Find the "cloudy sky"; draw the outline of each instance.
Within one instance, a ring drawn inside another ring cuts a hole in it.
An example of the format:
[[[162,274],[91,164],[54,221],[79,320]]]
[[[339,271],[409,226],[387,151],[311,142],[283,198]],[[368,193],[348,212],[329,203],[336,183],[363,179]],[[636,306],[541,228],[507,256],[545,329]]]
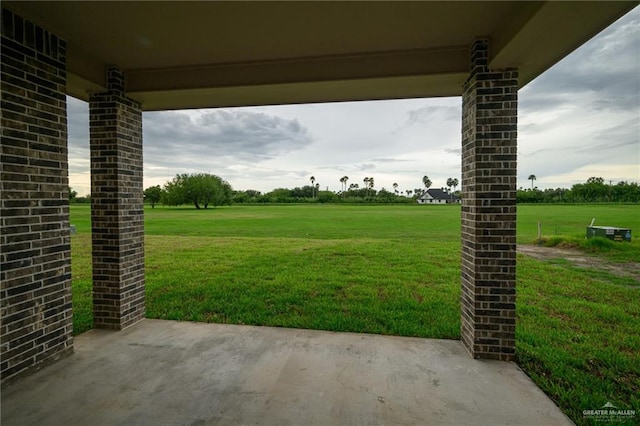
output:
[[[450,98],[298,105],[143,113],[145,187],[163,184],[178,173],[204,172],[215,174],[230,182],[234,189],[255,189],[266,192],[279,187],[291,188],[308,184],[312,174],[323,189],[339,191],[341,176],[349,176],[349,183],[363,184],[364,177],[374,177],[376,187],[391,190],[395,181],[401,191],[422,187],[421,176],[428,175],[436,188],[444,186],[448,177],[460,178],[460,152],[461,98]],[[640,11],[638,7],[519,91],[518,186],[529,187],[528,175],[535,174],[538,188],[569,187],[592,176],[601,176],[607,181],[640,181]],[[82,195],[90,193],[88,125],[88,104],[69,97],[69,143],[70,185]]]

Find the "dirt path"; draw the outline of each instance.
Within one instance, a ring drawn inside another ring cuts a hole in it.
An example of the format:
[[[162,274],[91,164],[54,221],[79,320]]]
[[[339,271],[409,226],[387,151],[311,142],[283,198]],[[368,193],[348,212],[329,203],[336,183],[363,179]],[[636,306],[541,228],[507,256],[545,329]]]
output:
[[[517,245],[517,252],[541,260],[564,259],[577,267],[598,270],[602,270],[621,277],[630,277],[640,282],[640,262],[614,263],[600,257],[590,255],[580,251],[571,249],[530,245]]]

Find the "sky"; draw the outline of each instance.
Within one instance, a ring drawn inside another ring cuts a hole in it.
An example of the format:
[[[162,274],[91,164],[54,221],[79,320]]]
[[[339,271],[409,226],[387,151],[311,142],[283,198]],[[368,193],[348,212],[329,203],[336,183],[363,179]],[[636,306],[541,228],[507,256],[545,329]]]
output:
[[[460,178],[461,158],[461,97],[418,99],[155,112],[143,112],[144,186],[162,185],[179,173],[212,173],[226,180],[237,190],[255,189],[264,193],[276,188],[293,188],[308,185],[312,175],[323,190],[340,191],[342,175],[362,187],[364,177],[373,177],[376,189],[392,190],[395,182],[401,192],[423,187],[422,176],[428,175],[435,188],[445,187],[447,178]],[[518,187],[530,188],[529,174],[536,175],[535,185],[541,189],[573,186],[595,175],[615,184],[620,181],[640,182],[640,6],[636,8],[519,91],[518,144]],[[90,194],[88,103],[68,97],[69,165],[69,185],[81,195]]]

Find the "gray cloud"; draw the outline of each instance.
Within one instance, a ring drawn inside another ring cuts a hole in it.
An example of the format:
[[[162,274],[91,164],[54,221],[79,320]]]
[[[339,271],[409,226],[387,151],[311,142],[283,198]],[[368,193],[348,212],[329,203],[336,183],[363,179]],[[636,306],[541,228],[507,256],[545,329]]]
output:
[[[593,111],[638,109],[640,105],[640,49],[638,43],[640,39],[640,8],[636,8],[575,52],[565,58],[520,91],[520,111],[525,114],[530,111],[553,108],[573,104],[579,100],[584,100],[584,107]]]
[[[607,143],[599,145],[604,148],[616,146],[629,145],[635,145],[635,149],[640,149],[640,117],[637,115],[625,121],[620,121],[601,130],[594,135],[594,139],[601,141],[611,141]]]
[[[434,121],[459,121],[461,118],[461,106],[426,106],[421,108],[409,111],[408,112],[407,125],[425,124],[429,124]]]
[[[174,167],[178,158],[187,162],[208,162],[210,158],[228,157],[240,162],[254,162],[267,160],[291,151],[303,148],[313,141],[305,127],[300,125],[296,119],[285,119],[264,113],[239,110],[209,110],[196,118],[185,112],[156,112],[144,114],[144,140],[154,142],[145,144],[145,156],[154,164]]]
[[[361,164],[357,164],[352,166],[352,169],[357,172],[358,171],[368,171],[372,170],[376,168],[376,165],[372,163],[363,163]]]
[[[411,160],[404,159],[390,158],[376,158],[371,160],[371,161],[381,163],[403,163],[413,161]]]

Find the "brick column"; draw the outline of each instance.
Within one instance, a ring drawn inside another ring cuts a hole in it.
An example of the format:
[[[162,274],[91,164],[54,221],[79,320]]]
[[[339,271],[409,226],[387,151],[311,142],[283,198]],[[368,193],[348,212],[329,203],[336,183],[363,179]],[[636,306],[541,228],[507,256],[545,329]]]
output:
[[[1,93],[0,194],[0,270],[1,364],[0,373],[3,383],[36,369],[73,351],[72,326],[70,241],[69,225],[66,90],[66,45],[64,40],[6,9],[2,9],[1,59],[2,66],[0,89]]]
[[[143,192],[142,133],[142,117],[140,104],[126,97],[124,93],[124,77],[122,71],[110,67],[107,71],[108,92],[96,94],[90,96],[91,201],[92,215],[93,279],[94,327],[121,330],[145,317]]]
[[[516,183],[517,139],[517,105],[518,69],[493,70],[488,68],[488,41],[479,39],[472,45],[471,74],[463,88],[462,125],[462,289],[461,307],[462,315],[461,335],[462,341],[473,357],[513,361],[515,354],[515,290],[516,268]]]

